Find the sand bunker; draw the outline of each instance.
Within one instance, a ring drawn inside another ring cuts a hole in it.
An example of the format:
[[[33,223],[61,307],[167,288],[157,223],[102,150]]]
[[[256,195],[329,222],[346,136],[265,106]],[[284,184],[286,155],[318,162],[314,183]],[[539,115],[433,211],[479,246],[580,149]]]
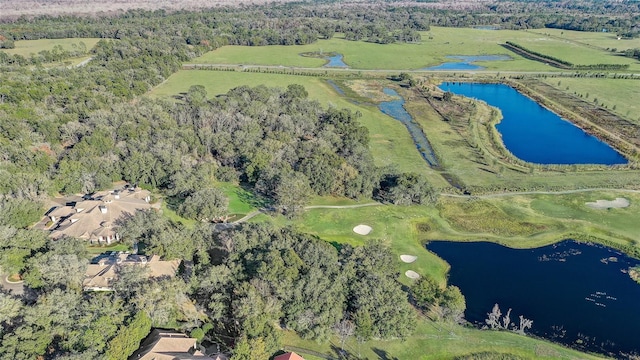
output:
[[[363,235],[367,235],[373,230],[370,226],[361,224],[353,228],[353,230],[356,234]]]
[[[417,256],[409,255],[401,255],[400,257],[403,262],[406,263],[413,263],[417,258]]]
[[[617,198],[611,201],[609,200],[598,200],[595,202],[586,202],[585,204],[589,207],[596,209],[622,208],[628,207],[630,204],[629,200],[625,198]]]
[[[414,271],[410,270],[407,270],[405,273],[405,274],[408,278],[415,279],[419,279],[420,277],[420,275]]]

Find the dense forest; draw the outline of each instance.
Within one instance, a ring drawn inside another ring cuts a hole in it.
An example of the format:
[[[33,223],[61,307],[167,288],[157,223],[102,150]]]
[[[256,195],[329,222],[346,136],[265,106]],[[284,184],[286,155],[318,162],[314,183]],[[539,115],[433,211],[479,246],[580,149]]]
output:
[[[436,308],[439,316],[458,322],[464,310],[464,299],[456,287],[444,287],[425,279],[411,289],[402,289],[390,250],[377,242],[361,247],[335,246],[293,229],[261,225],[244,225],[217,231],[211,223],[188,228],[153,211],[141,212],[121,225],[128,244],[139,243],[146,253],[185,260],[191,265],[176,278],[148,280],[137,267],[121,271],[114,292],[85,294],[81,284],[90,256],[82,240],[48,241],[44,232],[28,228],[42,216],[44,200],[56,194],[93,193],[123,179],[182,202],[181,215],[193,218],[206,211],[208,220],[224,215],[227,200],[215,190],[202,187],[220,180],[241,183],[266,199],[272,211],[296,217],[311,195],[333,195],[354,198],[371,198],[396,204],[434,203],[434,189],[419,175],[375,167],[368,149],[369,137],[356,112],[324,106],[309,99],[305,88],[296,84],[286,88],[240,87],[212,99],[201,86],[194,86],[177,101],[154,100],[141,96],[179,70],[183,62],[223,45],[304,45],[340,32],[349,40],[382,43],[419,41],[419,32],[433,26],[461,26],[497,24],[505,28],[557,27],[582,30],[605,29],[635,37],[640,17],[613,17],[618,7],[602,15],[596,10],[585,16],[554,14],[552,1],[548,6],[530,3],[512,4],[465,12],[381,5],[379,12],[362,5],[349,7],[293,5],[242,8],[224,7],[197,12],[131,11],[115,16],[22,18],[0,24],[0,47],[12,48],[17,40],[52,38],[102,38],[92,50],[80,44],[73,50],[54,49],[29,58],[0,52],[0,267],[23,277],[27,293],[19,298],[0,291],[0,359],[127,359],[152,326],[175,328],[219,344],[238,359],[266,359],[280,347],[277,328],[293,330],[305,338],[323,341],[334,333],[356,337],[359,341],[409,337],[415,326],[416,309],[427,312]],[[93,60],[80,67],[46,67],[49,63],[88,53]]]

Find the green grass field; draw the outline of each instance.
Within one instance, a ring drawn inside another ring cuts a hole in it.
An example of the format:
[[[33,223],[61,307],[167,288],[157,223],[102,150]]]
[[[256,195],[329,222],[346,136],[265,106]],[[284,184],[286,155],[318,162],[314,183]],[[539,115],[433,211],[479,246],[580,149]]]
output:
[[[558,345],[508,332],[487,331],[478,330],[445,323],[436,323],[421,317],[415,335],[405,340],[376,341],[374,340],[362,343],[355,341],[353,337],[348,339],[345,344],[345,350],[355,358],[359,355],[366,359],[409,359],[416,360],[439,359],[452,359],[457,356],[483,352],[492,352],[512,354],[527,359],[595,359],[602,358],[571,350]],[[333,337],[330,342],[324,343],[301,339],[292,332],[284,332],[283,343],[287,346],[293,346],[321,353],[332,358],[338,358],[336,351],[340,349],[340,340]],[[309,360],[322,358],[310,356],[300,351],[304,358]]]
[[[590,78],[566,78],[560,79],[548,78],[543,81],[555,87],[570,93],[574,93],[587,101],[593,102],[596,98],[598,104],[603,104],[610,110],[621,116],[634,122],[640,124],[640,91],[640,81],[636,80],[628,79]]]
[[[554,29],[530,29],[529,32],[547,36],[548,35],[555,37],[564,39],[582,44],[582,45],[593,46],[603,49],[616,49],[619,51],[634,48],[640,48],[640,38],[628,39],[618,39],[615,33],[603,32],[585,32],[568,30]]]
[[[530,50],[550,56],[578,65],[609,64],[631,64],[629,69],[634,70],[640,69],[640,66],[636,60],[618,55],[609,51],[597,48],[594,48],[578,42],[557,37],[551,37],[543,34],[530,32],[536,37],[522,38],[512,41]]]
[[[422,42],[418,44],[387,44],[383,45],[364,42],[348,41],[338,37],[327,40],[319,40],[313,44],[298,46],[265,46],[261,47],[225,46],[190,61],[190,63],[211,64],[239,64],[295,66],[300,67],[320,67],[326,62],[321,59],[300,56],[299,54],[307,52],[334,52],[343,54],[345,63],[354,69],[389,69],[394,70],[419,69],[452,60],[444,58],[448,55],[490,55],[499,54],[512,56],[513,60],[477,63],[490,70],[554,71],[554,68],[538,62],[526,60],[499,45],[507,41],[533,40],[540,35],[525,32],[508,30],[492,31],[463,28],[442,28],[434,27],[431,31],[422,33]]]
[[[13,55],[17,54],[26,57],[37,54],[39,52],[45,50],[52,50],[57,45],[61,45],[64,50],[72,50],[74,45],[78,45],[81,41],[85,44],[87,51],[94,47],[100,39],[96,38],[67,38],[65,39],[51,39],[29,40],[25,40],[15,41],[15,49],[8,49],[0,50]]]

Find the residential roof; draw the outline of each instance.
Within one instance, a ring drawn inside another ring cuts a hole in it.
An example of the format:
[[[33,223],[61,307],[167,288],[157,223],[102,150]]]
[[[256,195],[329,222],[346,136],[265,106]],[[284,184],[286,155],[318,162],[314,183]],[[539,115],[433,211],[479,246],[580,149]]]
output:
[[[276,356],[273,360],[305,360],[302,357],[294,352],[289,352],[284,354]]]
[[[176,332],[157,329],[153,329],[149,335],[142,342],[139,348],[128,358],[131,360],[188,360],[192,359],[197,360],[214,360],[196,349],[196,338],[190,338],[185,334]]]
[[[125,253],[116,253],[108,256],[101,256],[93,263],[88,265],[83,283],[83,288],[87,291],[108,291],[112,290],[113,281],[117,279],[118,268],[121,266],[144,266],[147,271],[147,276],[151,278],[168,277],[174,277],[182,260],[161,261],[159,256],[155,255],[150,257]]]
[[[116,232],[113,226],[115,221],[122,218],[134,215],[136,211],[148,209],[152,206],[148,203],[150,192],[136,188],[127,188],[129,189],[103,192],[85,196],[85,200],[79,201],[72,205],[61,206],[52,210],[47,214],[53,222],[58,221],[52,230],[50,236],[54,239],[65,237],[72,237],[90,240],[111,238],[115,238]]]

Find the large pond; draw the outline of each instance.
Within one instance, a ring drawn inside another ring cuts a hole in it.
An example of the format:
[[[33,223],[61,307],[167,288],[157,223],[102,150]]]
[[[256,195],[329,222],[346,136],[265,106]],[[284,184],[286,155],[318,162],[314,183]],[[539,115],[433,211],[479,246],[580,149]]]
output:
[[[426,248],[446,260],[451,266],[448,282],[459,287],[466,298],[467,306],[465,316],[468,321],[482,325],[495,304],[499,304],[503,314],[511,307],[511,321],[517,323],[520,314],[533,321],[533,326],[527,332],[580,349],[608,354],[618,358],[631,353],[640,353],[640,286],[631,279],[625,271],[640,262],[606,247],[567,240],[557,244],[535,249],[520,250],[507,248],[493,243],[481,242],[466,243],[439,241],[428,243]]]
[[[431,166],[437,166],[438,164],[437,159],[427,138],[421,127],[414,122],[412,117],[404,108],[404,100],[395,90],[388,88],[384,88],[383,92],[398,99],[380,103],[379,108],[383,113],[390,116],[404,124],[407,128],[418,150],[426,162]]]
[[[517,157],[526,161],[539,164],[602,164],[607,165],[626,164],[627,160],[623,156],[608,145],[552,112],[509,86],[501,84],[455,83],[448,82],[441,84],[440,89],[461,95],[482,100],[490,105],[501,109],[503,120],[496,126],[507,149]]]
[[[420,70],[439,71],[470,70],[479,70],[484,69],[484,67],[474,64],[474,62],[487,61],[498,61],[511,60],[511,57],[504,55],[480,55],[472,56],[452,55],[445,58],[459,60],[454,62],[446,62],[436,66],[427,67]]]

